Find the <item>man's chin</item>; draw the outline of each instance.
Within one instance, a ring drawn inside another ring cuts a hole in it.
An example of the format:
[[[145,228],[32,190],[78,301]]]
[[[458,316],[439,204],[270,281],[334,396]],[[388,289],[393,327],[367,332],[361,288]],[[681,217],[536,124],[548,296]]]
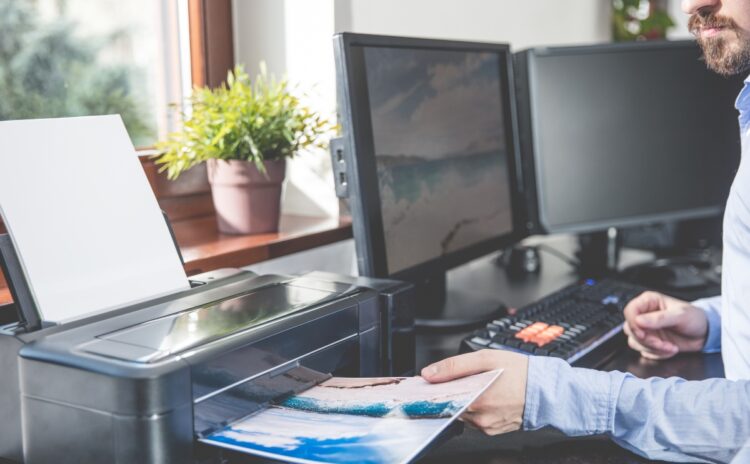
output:
[[[729,76],[750,72],[750,39],[742,39],[735,36],[732,40],[722,37],[702,38],[697,40],[703,51],[704,59],[709,69],[722,75]]]

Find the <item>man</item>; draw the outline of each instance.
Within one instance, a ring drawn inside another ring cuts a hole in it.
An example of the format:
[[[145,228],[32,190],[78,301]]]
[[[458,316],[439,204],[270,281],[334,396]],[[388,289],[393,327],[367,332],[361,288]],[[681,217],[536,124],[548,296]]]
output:
[[[492,435],[519,429],[532,430],[550,425],[569,435],[606,434],[623,447],[650,458],[677,461],[750,462],[750,169],[747,159],[750,154],[750,76],[737,100],[742,135],[743,157],[729,196],[724,221],[724,245],[722,297],[697,301],[692,304],[652,292],[647,292],[633,300],[625,309],[625,330],[631,346],[647,358],[664,359],[681,352],[699,351],[710,352],[722,350],[727,378],[690,382],[680,379],[638,379],[620,372],[603,372],[574,368],[559,359],[531,357],[509,352],[488,350],[450,358],[422,369],[422,374],[429,382],[440,382],[496,368],[505,369],[498,381],[470,407],[463,417],[465,421]],[[703,50],[707,65],[716,72],[726,75],[750,72],[750,0],[683,0],[682,8],[690,16],[689,26]]]

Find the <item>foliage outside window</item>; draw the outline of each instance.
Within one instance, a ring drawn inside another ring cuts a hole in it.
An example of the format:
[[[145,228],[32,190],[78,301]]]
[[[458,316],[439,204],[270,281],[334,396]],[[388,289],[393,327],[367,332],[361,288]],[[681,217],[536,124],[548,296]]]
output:
[[[161,113],[167,114],[166,102],[181,98],[181,75],[172,71],[176,77],[167,82],[156,57],[170,54],[162,52],[164,32],[157,29],[164,18],[158,15],[170,10],[165,5],[176,5],[177,0],[99,0],[95,2],[80,0],[0,0],[0,115],[1,120],[108,114],[121,114],[135,146],[151,145],[162,134],[173,128]],[[165,95],[164,87],[172,87],[171,95]],[[158,108],[162,99],[164,108]]]

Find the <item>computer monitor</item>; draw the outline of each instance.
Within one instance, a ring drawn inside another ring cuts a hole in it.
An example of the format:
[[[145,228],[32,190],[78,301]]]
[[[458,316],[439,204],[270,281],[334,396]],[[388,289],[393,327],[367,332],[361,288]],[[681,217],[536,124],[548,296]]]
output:
[[[742,85],[742,79],[721,77],[707,69],[698,46],[692,41],[530,49],[516,55],[516,75],[523,167],[529,213],[528,232],[590,232],[611,228],[718,215],[723,209],[739,158],[740,141],[734,101]]]
[[[346,155],[340,162],[348,164],[338,181],[347,183],[360,275],[377,277],[392,277],[421,284],[428,288],[422,294],[433,296],[441,294],[446,270],[508,245],[518,239],[519,211],[515,206],[517,185],[515,100],[510,90],[513,86],[512,56],[507,45],[364,35],[344,33],[335,37],[340,119]],[[463,302],[463,317],[479,305]],[[437,307],[438,301],[421,305]]]

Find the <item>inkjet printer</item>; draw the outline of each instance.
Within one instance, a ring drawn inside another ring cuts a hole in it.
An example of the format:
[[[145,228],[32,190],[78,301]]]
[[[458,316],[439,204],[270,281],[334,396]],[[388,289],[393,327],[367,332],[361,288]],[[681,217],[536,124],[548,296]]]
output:
[[[408,375],[413,372],[413,356],[394,362],[392,333],[397,333],[402,346],[414,348],[411,331],[411,287],[400,282],[313,273],[300,276],[258,275],[248,271],[225,269],[193,277],[193,289],[57,326],[46,327],[43,321],[33,321],[33,308],[8,236],[0,236],[0,258],[22,321],[0,328],[0,458],[30,463],[136,463],[233,462],[224,452],[197,442],[202,437],[260,409],[277,399],[306,389],[334,375],[353,376]]]

